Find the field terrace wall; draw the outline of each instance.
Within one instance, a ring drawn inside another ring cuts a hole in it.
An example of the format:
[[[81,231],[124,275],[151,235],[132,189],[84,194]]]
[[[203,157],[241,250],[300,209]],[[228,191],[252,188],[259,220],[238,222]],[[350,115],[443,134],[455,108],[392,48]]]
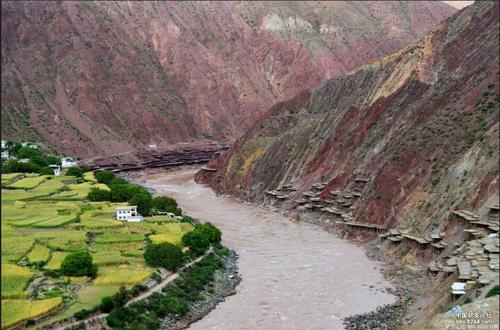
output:
[[[110,156],[106,158],[102,157],[81,161],[81,163],[90,166],[91,170],[111,170],[117,172],[162,167],[170,167],[194,164],[206,163],[214,156],[220,154],[223,150],[227,149],[227,145],[216,143],[209,144],[185,144],[175,145],[168,148],[150,149],[141,149],[133,153]]]

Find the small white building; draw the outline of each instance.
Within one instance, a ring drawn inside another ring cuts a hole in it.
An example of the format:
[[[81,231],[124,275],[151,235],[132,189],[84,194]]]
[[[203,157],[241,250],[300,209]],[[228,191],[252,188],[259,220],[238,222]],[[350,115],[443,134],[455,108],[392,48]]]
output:
[[[2,150],[1,153],[1,158],[8,159],[9,159],[9,157],[10,155],[8,150]]]
[[[143,220],[143,217],[139,214],[137,210],[137,206],[120,206],[116,207],[116,220],[131,222],[139,222]]]
[[[63,169],[72,167],[76,167],[77,165],[77,164],[72,157],[62,157],[61,160],[61,168]]]
[[[21,145],[23,147],[28,147],[34,149],[38,149],[39,147],[35,143],[31,142],[22,142]]]
[[[150,144],[147,146],[151,149],[153,149],[157,148],[157,145],[156,144]]]
[[[28,158],[23,158],[25,159],[20,159],[19,162],[22,163],[27,163],[31,160]]]
[[[7,141],[5,140],[1,140],[1,147],[2,149],[6,147]]]
[[[458,282],[454,282],[451,287],[452,289],[452,294],[455,295],[462,295],[466,294],[465,287],[466,289],[466,283]]]
[[[49,165],[50,168],[53,168],[54,174],[54,176],[60,176],[61,174],[61,167],[58,165]]]

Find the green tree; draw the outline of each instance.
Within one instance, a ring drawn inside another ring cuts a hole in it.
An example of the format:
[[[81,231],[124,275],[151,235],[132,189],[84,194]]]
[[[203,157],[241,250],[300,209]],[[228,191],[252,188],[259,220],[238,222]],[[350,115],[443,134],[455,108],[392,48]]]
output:
[[[207,238],[210,243],[219,243],[221,240],[222,233],[219,229],[210,223],[206,223],[204,224],[196,225],[195,230],[195,231],[199,231]]]
[[[71,167],[67,170],[66,175],[71,176],[73,176],[81,178],[83,177],[83,172],[81,168],[77,167]]]
[[[153,199],[153,207],[156,211],[165,212],[169,212],[173,213],[177,215],[182,215],[182,211],[178,206],[177,202],[172,198],[165,196],[158,196]]]
[[[138,212],[144,215],[149,215],[152,207],[152,200],[151,196],[147,191],[146,193],[142,191],[137,193],[136,193],[131,197],[129,201],[128,200],[129,205],[137,205]]]
[[[97,188],[91,188],[87,196],[87,199],[91,201],[110,201],[111,199],[111,195],[109,191],[103,189]]]
[[[189,247],[191,253],[195,255],[200,255],[208,249],[210,242],[206,234],[199,230],[197,231],[196,229],[183,235],[182,242],[183,246]]]
[[[114,295],[112,299],[113,301],[113,305],[116,307],[122,307],[128,302],[129,296],[129,295],[125,287],[125,286],[122,285],[119,289],[119,291]]]
[[[143,256],[147,264],[153,267],[163,267],[169,270],[174,271],[183,264],[184,260],[184,255],[179,247],[173,244],[166,242],[158,244],[150,244],[147,246]]]
[[[127,201],[132,198],[132,196],[141,191],[141,189],[135,185],[126,183],[127,184],[119,184],[111,185],[110,183],[111,195],[111,201],[116,202],[123,202]]]
[[[113,298],[109,296],[104,296],[106,297],[102,297],[100,306],[99,307],[101,311],[105,313],[109,313],[114,307],[114,303]]]
[[[51,168],[47,166],[43,167],[42,167],[39,172],[42,175],[52,175],[54,174],[54,170]]]
[[[99,172],[95,172],[94,175],[97,181],[100,183],[108,184],[109,183],[116,177],[115,173],[110,171],[97,171]]]
[[[97,266],[93,265],[93,259],[89,252],[84,250],[71,253],[66,256],[61,263],[60,269],[61,273],[67,276],[88,276],[95,277],[97,274]]]
[[[52,165],[61,165],[61,159],[58,157],[52,156],[49,156],[45,157],[47,164]]]
[[[22,158],[27,158],[31,159],[34,157],[38,156],[42,156],[42,152],[38,149],[33,148],[29,147],[21,147],[17,152],[17,158],[24,159]]]

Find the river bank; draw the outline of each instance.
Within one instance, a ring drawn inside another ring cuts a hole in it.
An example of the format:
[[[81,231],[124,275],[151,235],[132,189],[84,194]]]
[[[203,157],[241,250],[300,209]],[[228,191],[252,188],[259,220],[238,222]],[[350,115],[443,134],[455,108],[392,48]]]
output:
[[[185,212],[204,221],[210,221],[223,231],[223,244],[234,250],[240,255],[239,266],[242,280],[237,289],[238,294],[229,297],[207,316],[191,325],[192,329],[233,329],[236,323],[240,329],[268,328],[273,329],[340,329],[346,326],[342,322],[346,317],[370,312],[381,306],[394,303],[395,299],[391,292],[393,285],[384,279],[381,272],[382,265],[378,262],[369,260],[361,247],[338,238],[313,225],[293,222],[286,216],[243,203],[229,196],[218,196],[209,188],[196,184],[192,178],[197,169],[185,168],[174,170],[154,170],[135,173],[132,180],[153,189],[159,194],[174,196]]]
[[[237,261],[238,257],[234,251],[230,251],[224,262],[224,267],[215,272],[213,282],[204,289],[200,294],[202,298],[198,301],[189,304],[189,313],[180,319],[175,319],[171,317],[168,317],[163,320],[160,329],[165,330],[174,330],[185,329],[189,327],[189,325],[203,318],[215,308],[220,303],[224,301],[226,297],[236,294],[236,287],[240,283],[241,278],[238,273]]]

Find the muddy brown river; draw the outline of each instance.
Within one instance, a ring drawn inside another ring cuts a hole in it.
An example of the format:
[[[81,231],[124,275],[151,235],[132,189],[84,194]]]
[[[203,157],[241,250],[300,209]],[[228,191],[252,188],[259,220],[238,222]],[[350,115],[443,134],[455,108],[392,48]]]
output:
[[[362,248],[338,238],[311,224],[293,222],[285,216],[243,203],[231,197],[216,195],[210,188],[195,183],[193,179],[196,169],[190,168],[171,171],[160,170],[139,174],[134,181],[155,189],[158,195],[169,195],[177,200],[185,214],[213,223],[222,230],[224,244],[238,253],[240,257],[238,265],[242,280],[237,289],[237,294],[228,298],[203,319],[191,325],[190,329],[252,330],[259,329],[290,329],[304,330],[343,329],[342,319],[347,316],[372,311],[378,306],[394,302],[394,296],[382,291],[391,285],[383,277],[380,271],[381,265],[367,258]]]

